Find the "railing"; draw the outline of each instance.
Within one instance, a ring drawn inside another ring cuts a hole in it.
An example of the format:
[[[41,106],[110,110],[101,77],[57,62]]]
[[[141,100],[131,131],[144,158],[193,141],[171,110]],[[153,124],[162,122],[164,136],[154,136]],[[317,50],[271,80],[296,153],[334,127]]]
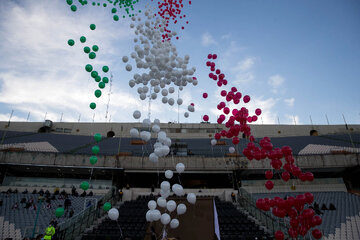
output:
[[[57,235],[59,240],[72,240],[79,236],[83,233],[85,229],[91,226],[94,222],[97,219],[105,214],[104,208],[96,208],[96,206],[90,206],[74,217],[60,224],[57,231],[58,231]],[[112,189],[97,201],[101,201],[104,203],[109,201],[112,205],[117,201],[112,195]]]
[[[265,212],[261,210],[256,207],[256,201],[245,189],[241,188],[240,187],[237,198],[239,205],[244,208],[264,226],[270,231],[273,233],[277,231],[277,230],[281,230],[285,235],[287,239],[288,236],[287,231],[287,226],[286,226],[284,221],[274,217],[269,212]]]

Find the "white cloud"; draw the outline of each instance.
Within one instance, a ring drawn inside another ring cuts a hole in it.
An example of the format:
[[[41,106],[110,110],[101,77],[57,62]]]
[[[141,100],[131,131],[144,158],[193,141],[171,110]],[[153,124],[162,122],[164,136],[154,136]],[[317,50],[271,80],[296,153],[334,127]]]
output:
[[[207,47],[211,45],[216,45],[218,44],[215,40],[210,33],[207,32],[202,35],[202,39],[201,42],[203,46]]]
[[[272,87],[272,91],[275,93],[277,93],[279,89],[283,84],[285,80],[285,78],[278,74],[274,75],[270,77],[269,76],[268,84]]]
[[[293,107],[294,106],[295,98],[287,98],[289,99],[284,99],[285,105],[286,103],[289,107]]]
[[[243,60],[238,62],[237,63],[233,69],[235,71],[249,71],[247,70],[251,69],[255,62],[255,58],[253,57],[248,57]]]

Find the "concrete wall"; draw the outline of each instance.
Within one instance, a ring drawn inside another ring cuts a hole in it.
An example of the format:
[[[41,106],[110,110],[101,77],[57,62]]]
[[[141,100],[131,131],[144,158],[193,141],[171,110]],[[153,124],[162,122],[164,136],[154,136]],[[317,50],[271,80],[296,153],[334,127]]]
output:
[[[126,156],[117,158],[114,156],[98,156],[98,161],[95,167],[106,168],[122,168],[126,171],[145,171],[156,172],[157,170],[174,169],[176,164],[180,162],[184,163],[186,167],[186,171],[199,172],[207,171],[218,172],[226,172],[238,169],[248,169],[255,170],[270,169],[270,164],[269,160],[263,161],[258,161],[254,160],[250,161],[243,157],[234,158],[226,157],[219,158],[199,157],[168,157],[159,159],[158,165],[150,162],[147,157],[140,157]],[[23,164],[36,165],[82,167],[92,167],[89,162],[89,155],[83,155],[64,154],[48,153],[13,152],[0,152],[0,163],[5,164]],[[346,168],[359,166],[359,154],[348,154],[346,155],[322,155],[300,156],[295,157],[297,165],[302,168],[320,169],[323,168]]]
[[[266,136],[273,137],[300,136],[309,136],[312,129],[317,130],[320,135],[346,133],[360,133],[360,125],[348,125],[348,129],[346,129],[345,125],[268,125],[259,125],[251,124],[252,132],[255,137],[262,137]],[[92,135],[95,133],[100,133],[105,136],[109,131],[113,131],[116,137],[130,137],[129,132],[131,128],[142,128],[141,123],[88,123],[66,122],[53,122],[52,131],[54,133],[64,133],[74,135]],[[212,138],[216,132],[225,129],[224,125],[214,124],[196,124],[175,124],[161,123],[161,129],[166,132],[169,137],[174,138]],[[37,132],[44,124],[41,122],[11,122],[9,126],[7,122],[0,122],[0,130],[31,132]]]

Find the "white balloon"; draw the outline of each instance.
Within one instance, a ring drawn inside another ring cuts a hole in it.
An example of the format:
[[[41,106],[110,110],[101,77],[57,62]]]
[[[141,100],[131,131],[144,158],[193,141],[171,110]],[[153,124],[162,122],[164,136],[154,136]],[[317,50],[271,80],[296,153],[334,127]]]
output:
[[[172,212],[176,209],[176,205],[175,201],[171,200],[170,199],[167,203],[167,207],[166,205],[167,210],[171,213]]]
[[[172,191],[178,196],[182,196],[184,195],[184,191],[182,186],[178,184],[174,184],[172,187]]]
[[[177,100],[177,104],[180,105],[182,105],[183,101],[181,98],[178,98]]]
[[[143,120],[142,125],[145,127],[150,127],[151,125],[151,120],[147,118]]]
[[[157,163],[158,161],[158,157],[155,153],[151,153],[149,156],[149,160],[152,162]]]
[[[160,186],[163,191],[165,192],[170,190],[170,183],[167,181],[163,181]]]
[[[161,214],[159,210],[155,209],[156,210],[152,210],[151,213],[151,217],[153,221],[157,221],[160,220],[161,216]]]
[[[168,137],[166,138],[164,143],[169,147],[171,146],[172,142],[170,138]]]
[[[139,137],[139,131],[135,128],[133,128],[130,130],[130,134],[132,138],[135,138]]]
[[[168,90],[167,89],[163,89],[161,92],[162,96],[167,96],[168,94]]]
[[[155,88],[154,86],[154,91],[155,93],[159,93],[160,91],[160,87],[156,86]]]
[[[235,152],[235,148],[233,147],[229,147],[229,151],[230,153],[234,153]]]
[[[196,111],[195,110],[194,106],[190,105],[188,107],[188,111],[192,112]]]
[[[154,119],[154,124],[160,125],[158,124],[160,124],[160,120],[158,119]]]
[[[172,87],[170,87],[168,91],[170,93],[174,93],[175,89]]]
[[[141,139],[147,142],[148,141],[151,139],[151,133],[147,131],[141,131],[140,134]]]
[[[146,94],[145,93],[141,93],[139,96],[141,100],[145,100],[146,98]]]
[[[135,85],[135,81],[134,80],[130,80],[129,83],[129,85],[132,89]]]
[[[187,197],[187,201],[192,204],[195,204],[196,202],[196,195],[193,193],[188,193]]]
[[[187,210],[186,205],[181,203],[181,205],[180,203],[177,207],[177,214],[180,215],[184,214],[186,211]]]
[[[185,166],[183,163],[178,163],[176,166],[176,170],[179,174],[180,173],[184,172]]]
[[[164,131],[160,131],[159,133],[158,131],[158,138],[160,142],[165,142],[166,141],[166,137],[167,137],[165,132]]]
[[[163,156],[167,156],[169,154],[170,150],[170,148],[166,145],[165,145],[161,147],[162,155]]]
[[[154,200],[150,200],[148,203],[148,207],[150,210],[154,210],[156,208],[157,204]]]
[[[162,197],[159,197],[157,200],[157,205],[163,208],[165,208],[167,203],[166,199]]]
[[[168,100],[168,104],[171,106],[174,105],[174,99],[173,98],[169,98]]]
[[[132,70],[132,66],[129,64],[127,64],[125,68],[126,68],[127,71],[131,71]]]
[[[168,98],[167,97],[163,97],[162,99],[162,103],[166,104],[168,102]]]
[[[128,62],[129,58],[127,56],[123,56],[122,60],[124,63]]]
[[[133,114],[133,116],[135,119],[139,119],[141,116],[141,112],[137,110],[135,110]]]
[[[169,198],[170,192],[170,190],[164,191],[162,188],[160,191],[161,198],[162,196],[165,200],[168,196]]]
[[[160,130],[160,126],[156,124],[152,126],[152,131],[158,133]]]
[[[151,99],[155,100],[157,98],[157,94],[156,93],[152,93],[151,95]]]
[[[160,146],[159,148],[155,148],[154,151],[154,153],[157,155],[155,156],[162,157],[163,155],[162,149]]]
[[[212,139],[211,142],[212,147],[213,146],[216,145],[217,141],[216,139]]]
[[[177,228],[179,226],[179,222],[178,219],[172,219],[170,223],[170,227],[173,229]]]
[[[185,118],[188,118],[189,117],[189,113],[187,112],[185,112],[184,115]]]
[[[146,214],[146,219],[148,222],[152,222],[153,221],[152,218],[152,214],[151,216],[152,210],[148,210]]]
[[[170,218],[169,214],[165,213],[161,215],[161,222],[164,226],[165,225],[169,224],[170,220]]]
[[[171,179],[173,176],[173,171],[169,170],[166,170],[165,172],[165,176],[167,179]]]
[[[109,218],[112,220],[117,220],[119,216],[119,213],[117,209],[115,208],[111,208],[108,213]]]

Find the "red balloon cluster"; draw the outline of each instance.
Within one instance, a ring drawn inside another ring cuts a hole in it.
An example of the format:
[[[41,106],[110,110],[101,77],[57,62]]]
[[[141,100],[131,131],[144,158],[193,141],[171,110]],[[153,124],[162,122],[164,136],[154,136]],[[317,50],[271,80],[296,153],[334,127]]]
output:
[[[182,13],[182,10],[184,6],[183,1],[184,0],[166,0],[164,1],[158,1],[158,12],[155,16],[159,15],[161,18],[165,20],[165,24],[160,23],[157,27],[163,29],[163,33],[162,35],[163,41],[167,40],[171,40],[171,35],[168,34],[172,32],[169,28],[170,20],[173,24],[177,24],[181,20],[186,18],[186,15]],[[188,1],[188,4],[190,5],[193,3],[190,1]],[[184,26],[181,26],[181,29],[184,29]],[[186,20],[186,24],[190,23]],[[179,39],[178,35],[175,39]]]
[[[215,139],[218,140],[224,137],[232,139],[232,143],[235,145],[239,143],[239,134],[244,134],[250,141],[243,150],[243,154],[250,161],[254,159],[258,161],[268,159],[270,160],[270,164],[274,170],[269,170],[265,172],[266,181],[265,186],[269,191],[274,188],[274,182],[270,180],[278,173],[283,181],[287,182],[291,177],[298,178],[302,181],[314,181],[314,175],[310,172],[303,172],[295,163],[291,147],[287,146],[280,148],[274,148],[269,137],[265,137],[256,142],[254,136],[251,135],[251,129],[248,123],[255,122],[262,113],[261,109],[257,108],[254,115],[250,115],[248,109],[244,107],[231,109],[226,105],[232,103],[236,105],[240,103],[241,99],[246,104],[252,99],[247,95],[243,96],[236,87],[232,87],[230,91],[221,90],[220,95],[225,99],[217,105],[217,109],[223,112],[217,119],[218,124],[224,124],[227,130],[223,130],[215,134]],[[313,194],[307,193],[298,195],[295,197],[288,197],[286,200],[279,197],[272,199],[265,198],[256,200],[256,207],[264,211],[271,211],[274,216],[281,218],[289,217],[290,221],[290,226],[288,232],[290,237],[295,238],[299,235],[303,236],[312,228],[320,225],[322,221],[321,217],[315,215],[314,211],[307,207],[313,202],[314,198]],[[216,68],[216,64],[213,60],[217,59],[217,54],[209,54],[207,58],[206,66],[210,68],[209,78],[217,82],[219,88],[228,84],[224,74],[221,70]],[[322,234],[319,229],[312,230],[312,235],[317,239],[321,238]],[[281,240],[285,237],[283,232],[277,231],[274,239]]]

